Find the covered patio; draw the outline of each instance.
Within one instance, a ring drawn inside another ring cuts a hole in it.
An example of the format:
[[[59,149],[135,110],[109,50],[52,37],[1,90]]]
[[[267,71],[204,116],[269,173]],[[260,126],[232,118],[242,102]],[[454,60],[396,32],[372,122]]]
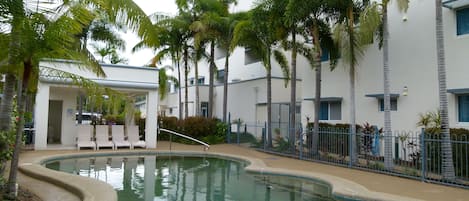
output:
[[[34,125],[35,131],[34,150],[40,150],[63,147],[64,148],[76,147],[76,142],[77,133],[76,124],[77,98],[84,90],[80,87],[75,85],[77,80],[63,75],[73,75],[119,92],[128,96],[145,96],[147,104],[144,113],[146,113],[145,139],[147,148],[156,148],[157,128],[158,84],[158,73],[156,68],[140,67],[122,65],[100,64],[106,76],[104,77],[99,77],[94,73],[86,69],[82,64],[75,61],[63,60],[48,60],[40,62],[40,72],[34,112]]]

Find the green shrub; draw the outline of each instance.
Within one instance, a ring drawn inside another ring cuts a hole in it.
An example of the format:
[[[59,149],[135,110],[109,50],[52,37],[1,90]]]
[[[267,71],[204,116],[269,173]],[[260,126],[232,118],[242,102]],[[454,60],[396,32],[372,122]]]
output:
[[[211,144],[223,143],[225,141],[225,137],[228,127],[228,126],[219,120],[214,118],[194,117],[189,117],[183,120],[179,120],[174,117],[159,117],[159,120],[158,120],[160,128],[163,128],[177,132]],[[172,141],[187,144],[196,144],[196,142],[191,141],[181,137],[176,136],[172,136]],[[161,131],[161,135],[158,136],[158,140],[170,140],[170,134]]]

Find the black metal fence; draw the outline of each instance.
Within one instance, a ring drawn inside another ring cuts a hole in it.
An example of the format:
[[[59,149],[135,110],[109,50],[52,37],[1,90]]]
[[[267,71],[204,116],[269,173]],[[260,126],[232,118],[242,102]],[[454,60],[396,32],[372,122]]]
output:
[[[316,135],[313,130],[302,131],[299,127],[294,131],[290,129],[273,129],[271,139],[267,133],[267,124],[247,123],[238,122],[231,125],[227,135],[227,142],[257,149],[266,152],[301,159],[376,172],[448,185],[469,188],[469,135],[465,134],[451,135],[452,152],[456,179],[449,180],[442,177],[442,158],[443,154],[441,147],[443,141],[440,135],[425,133],[424,129],[417,131],[405,131],[393,132],[391,136],[386,136],[377,129],[358,129],[355,134],[351,134],[349,129],[333,128],[320,128]],[[385,156],[392,157],[392,166],[385,166]],[[385,149],[385,144],[387,140],[391,141],[392,149]],[[393,150],[387,154],[385,150]],[[288,133],[296,133],[291,135]]]

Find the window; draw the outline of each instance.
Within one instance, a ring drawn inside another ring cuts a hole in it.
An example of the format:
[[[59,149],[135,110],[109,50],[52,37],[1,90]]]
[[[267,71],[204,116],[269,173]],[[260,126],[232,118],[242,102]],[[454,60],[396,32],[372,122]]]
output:
[[[457,35],[460,35],[469,34],[469,8],[465,8],[456,11],[457,25]]]
[[[249,48],[246,48],[245,51],[245,59],[244,64],[246,65],[259,62],[261,61],[259,57],[256,55],[254,51]]]
[[[194,85],[194,78],[190,78],[189,80],[189,84],[190,86]]]
[[[462,95],[458,96],[458,116],[459,122],[469,122],[469,95]]]
[[[221,82],[225,81],[224,80],[225,72],[223,68],[222,70],[218,70],[217,73],[217,80]]]
[[[397,98],[391,98],[391,111],[397,111]],[[384,111],[384,99],[379,99],[379,111]]]
[[[341,120],[341,102],[333,101],[329,102],[321,102],[320,105],[319,119],[322,120]]]
[[[204,77],[200,77],[199,79],[198,77],[198,84],[201,85],[205,84],[205,78]]]
[[[216,47],[215,52],[215,59],[218,59],[216,60],[224,58],[227,56],[227,51],[225,49],[218,47]]]
[[[204,117],[208,117],[208,102],[201,102],[201,108],[202,116]]]
[[[328,61],[329,59],[329,51],[327,49],[323,47],[321,51],[322,51],[321,60],[323,62]]]

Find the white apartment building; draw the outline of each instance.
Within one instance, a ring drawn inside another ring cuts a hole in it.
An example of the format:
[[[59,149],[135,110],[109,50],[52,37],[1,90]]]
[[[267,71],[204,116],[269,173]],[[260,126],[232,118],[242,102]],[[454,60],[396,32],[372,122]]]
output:
[[[389,52],[391,75],[392,130],[418,130],[416,124],[419,119],[419,114],[437,110],[439,106],[438,90],[435,25],[435,2],[427,0],[410,1],[409,11],[404,14],[399,12],[395,4],[391,4],[389,10],[389,27],[390,31]],[[450,0],[445,2],[443,10],[446,58],[447,83],[449,103],[449,113],[450,127],[469,128],[469,0]],[[230,58],[228,109],[232,119],[241,118],[244,122],[262,124],[267,119],[266,104],[266,74],[261,62],[252,57],[248,50],[238,47]],[[383,127],[384,115],[382,111],[383,93],[383,54],[375,42],[368,47],[359,63],[356,74],[356,114],[358,125],[366,122]],[[350,118],[349,82],[348,65],[340,61],[335,71],[330,71],[329,64],[326,60],[322,66],[322,88],[321,121],[331,123],[348,123]],[[305,125],[307,117],[314,119],[314,97],[315,81],[314,72],[304,58],[298,56],[297,99],[299,110],[298,119]],[[281,70],[272,58],[273,68],[272,96],[274,105],[272,117],[273,121],[288,123],[288,105],[290,101],[290,89],[284,87]],[[208,66],[205,60],[199,63],[199,83],[203,84],[200,88],[200,100],[202,111],[206,108],[208,100]],[[167,99],[161,102],[167,116],[178,116],[178,96],[174,87]],[[215,98],[214,115],[222,118],[223,88],[221,79],[215,90]],[[193,68],[191,68],[189,90],[189,115],[195,115],[195,93]],[[218,50],[216,62],[220,78],[223,74],[224,62],[224,53]],[[239,3],[244,9],[249,8],[247,0]]]

